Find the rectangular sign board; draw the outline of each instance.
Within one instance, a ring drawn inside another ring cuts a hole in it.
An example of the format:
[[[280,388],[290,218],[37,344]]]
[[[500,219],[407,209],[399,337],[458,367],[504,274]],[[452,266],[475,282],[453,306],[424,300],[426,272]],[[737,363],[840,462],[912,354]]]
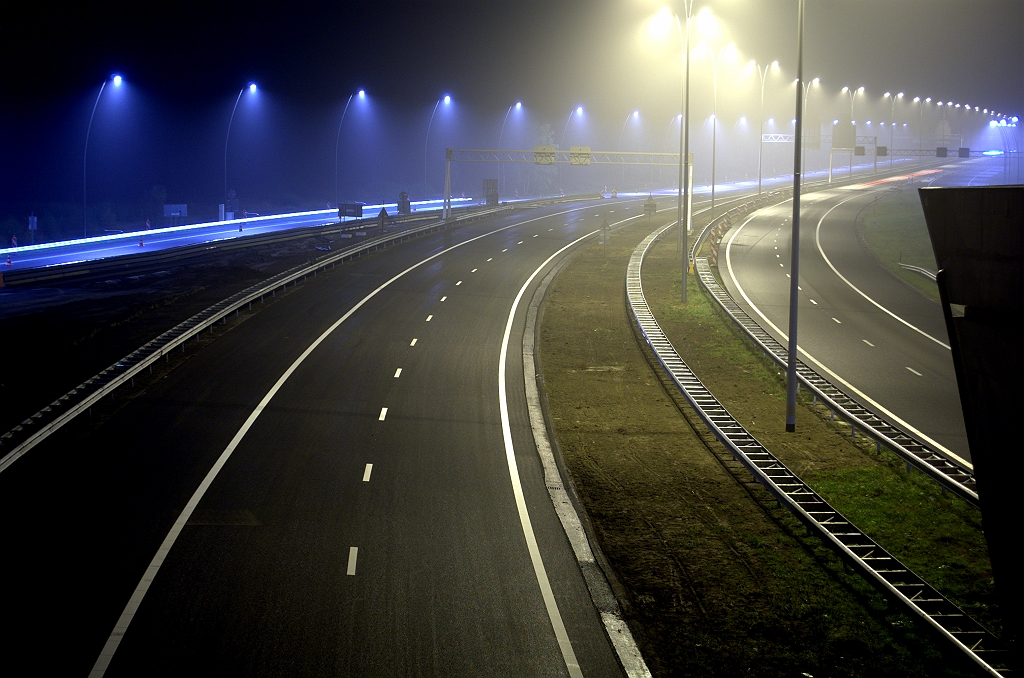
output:
[[[164,204],[164,217],[188,217],[187,204]]]
[[[591,165],[591,148],[588,146],[570,146],[570,163],[573,165]]]
[[[541,165],[553,165],[555,162],[555,145],[537,145],[534,150],[534,164]]]

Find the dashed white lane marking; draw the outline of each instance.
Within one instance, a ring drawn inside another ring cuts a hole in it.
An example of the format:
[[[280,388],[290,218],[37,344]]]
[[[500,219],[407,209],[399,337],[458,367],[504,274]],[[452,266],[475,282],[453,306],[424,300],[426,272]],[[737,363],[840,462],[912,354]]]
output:
[[[431,314],[427,316],[425,321],[429,323],[432,319],[433,315]]]
[[[781,258],[781,257],[778,253],[776,256],[777,258]]]
[[[503,250],[502,248],[502,253],[507,252],[508,250],[508,248],[504,248]]]
[[[302,363],[340,326],[378,294],[410,272],[450,251],[448,249],[425,258],[393,276],[364,297],[322,333],[285,371],[252,412],[220,455],[188,501],[159,547],[110,633],[89,674],[89,678],[102,678],[118,648],[120,643],[166,558],[197,506],[233,453],[271,401]],[[538,217],[521,223],[507,225],[471,238],[454,246],[459,247],[489,236],[547,217]],[[417,342],[413,338],[411,346]]]
[[[417,338],[413,338],[411,341],[410,346],[415,346],[418,340]]]
[[[460,281],[457,281],[456,286],[457,286],[461,285],[463,281],[462,280],[458,280]]]
[[[539,234],[535,234],[531,237],[535,238],[539,236]]]
[[[379,421],[384,421],[386,417],[388,411],[388,407],[382,407],[381,410],[379,417]]]
[[[479,269],[475,268],[471,270],[471,274],[472,273],[478,272],[476,271]]]
[[[519,245],[523,244],[523,241],[520,241],[516,244]]]
[[[447,297],[448,296],[443,296],[440,298],[440,302],[442,302],[446,301]]]
[[[370,480],[373,464],[368,462],[365,466],[364,473],[362,479],[363,482],[369,482]]]
[[[493,258],[494,257],[490,258],[489,258],[485,261],[490,262],[491,262]]]
[[[394,378],[399,378],[402,372],[402,368],[398,367],[400,368],[397,368],[395,373],[394,374]]]
[[[950,450],[895,414],[838,374],[798,345],[798,352],[816,365],[823,371],[895,422],[921,438],[968,469],[973,470],[973,464]],[[750,216],[737,228],[732,231],[726,247],[726,267],[735,286],[744,300],[755,313],[773,330],[781,337],[784,342],[788,341],[788,334],[783,331],[768,318],[752,301],[738,280],[731,262],[731,248],[736,238],[755,216]]]
[[[924,376],[919,372],[908,366],[908,367],[905,368],[917,376]]]
[[[810,303],[817,305],[817,302],[813,299],[809,299]]]
[[[780,263],[780,267],[783,267],[784,269],[784,264]]]
[[[870,347],[874,347],[875,345],[871,342],[866,339],[861,340],[867,345]]]
[[[838,324],[842,324],[841,321],[834,317],[832,319]]]
[[[548,230],[549,232],[553,231],[553,228],[549,228]]]
[[[350,547],[348,561],[347,570],[346,574],[353,577],[356,573],[356,567],[358,552],[358,547]]]

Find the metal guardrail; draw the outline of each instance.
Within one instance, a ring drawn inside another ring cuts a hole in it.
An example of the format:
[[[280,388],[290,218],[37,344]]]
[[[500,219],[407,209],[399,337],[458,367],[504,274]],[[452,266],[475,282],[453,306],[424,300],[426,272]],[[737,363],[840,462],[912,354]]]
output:
[[[644,297],[641,276],[643,259],[651,245],[674,223],[669,223],[648,236],[635,248],[628,265],[626,281],[627,300],[636,323],[660,364],[704,423],[730,452],[771,494],[846,562],[852,566],[871,584],[903,605],[905,609],[933,628],[963,652],[989,676],[1003,676],[1009,673],[1006,663],[1008,652],[998,639],[855,526],[831,506],[773,455],[742,426],[700,381],[680,357],[659,326]]]
[[[14,462],[53,433],[121,386],[129,382],[144,369],[180,346],[183,351],[185,343],[219,321],[269,294],[336,264],[414,237],[449,228],[498,213],[513,211],[516,206],[502,206],[457,217],[447,222],[438,220],[423,226],[375,238],[281,273],[239,292],[196,314],[152,340],[59,398],[0,437],[0,472],[5,471]]]
[[[899,266],[907,270],[910,270],[918,273],[927,278],[933,282],[937,280],[937,274],[925,268],[913,265],[899,263]]]
[[[803,362],[797,361],[797,376],[800,383],[812,393],[816,402],[819,398],[836,415],[851,425],[851,436],[859,431],[875,441],[878,446],[885,446],[906,462],[935,480],[946,490],[952,492],[974,506],[980,505],[975,479],[972,471],[960,465],[913,436],[875,414]],[[777,364],[783,367],[788,366],[788,347],[779,342],[746,313],[717,281],[706,259],[696,260],[696,254],[710,234],[717,230],[719,238],[733,221],[728,214],[710,222],[695,240],[691,253],[691,261],[695,263],[698,276],[704,286],[720,306],[753,341]],[[751,203],[744,214],[764,206],[773,200],[758,200]],[[776,193],[772,199],[777,200],[781,195]]]

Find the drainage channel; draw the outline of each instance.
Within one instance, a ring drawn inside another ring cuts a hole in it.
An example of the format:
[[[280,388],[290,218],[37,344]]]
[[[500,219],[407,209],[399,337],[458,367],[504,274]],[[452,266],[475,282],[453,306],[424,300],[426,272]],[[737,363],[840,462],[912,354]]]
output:
[[[634,250],[627,269],[626,286],[627,297],[634,319],[662,367],[706,425],[738,461],[783,505],[828,546],[880,591],[902,604],[907,611],[925,622],[952,643],[990,676],[1004,676],[1010,674],[1006,662],[1009,654],[1001,641],[870,538],[834,509],[748,432],[698,379],[678,354],[654,318],[643,293],[641,272],[644,257],[653,243],[675,223],[670,223],[649,235]]]

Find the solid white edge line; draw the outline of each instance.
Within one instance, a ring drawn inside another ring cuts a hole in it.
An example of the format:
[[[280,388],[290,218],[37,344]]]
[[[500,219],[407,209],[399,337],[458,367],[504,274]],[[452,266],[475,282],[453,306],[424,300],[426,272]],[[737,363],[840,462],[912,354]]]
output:
[[[825,212],[818,222],[815,232],[815,240],[818,251],[831,269],[839,278],[862,297],[881,310],[904,325],[948,350],[950,346],[913,325],[904,319],[883,306],[863,292],[838,271],[824,252],[820,238],[821,227],[824,220],[832,211],[845,203],[858,197],[863,197],[861,194],[852,196],[841,201]]]
[[[461,242],[427,257],[397,274],[372,291],[350,309],[320,335],[286,370],[245,421],[193,494],[158,549],[121,614],[89,674],[89,678],[102,678],[122,639],[171,548],[201,499],[243,438],[272,399],[292,374],[317,347],[344,322],[374,297],[394,282],[422,265],[455,249],[494,234],[532,222],[574,212],[585,208],[577,208],[554,213],[507,225]],[[415,345],[415,338],[410,345]]]
[[[579,565],[588,589],[598,610],[607,635],[628,678],[651,678],[651,674],[633,637],[617,606],[613,609],[603,609],[598,603],[599,598],[615,598],[603,576],[597,583],[585,573],[588,568],[593,572],[597,567],[592,549],[577,512],[567,492],[555,459],[544,418],[540,400],[535,359],[536,309],[532,302],[527,315],[523,346],[523,363],[526,401],[535,445],[543,467],[546,487],[553,506]],[[639,216],[615,223],[611,227],[639,218]],[[603,590],[595,595],[594,586],[599,586]]]
[[[363,482],[369,482],[371,476],[373,464],[371,463],[367,463],[364,469],[364,473],[362,479]]]
[[[948,456],[954,459],[973,472],[973,464],[948,449],[899,417],[863,392],[808,353],[798,345],[797,351],[833,378],[893,421],[901,425]],[[751,215],[735,231],[730,237],[726,249],[726,262],[730,277],[743,298],[753,311],[765,321],[784,341],[788,342],[788,335],[779,328],[750,300],[745,291],[736,278],[731,262],[731,249],[734,239],[743,228],[755,215]]]

